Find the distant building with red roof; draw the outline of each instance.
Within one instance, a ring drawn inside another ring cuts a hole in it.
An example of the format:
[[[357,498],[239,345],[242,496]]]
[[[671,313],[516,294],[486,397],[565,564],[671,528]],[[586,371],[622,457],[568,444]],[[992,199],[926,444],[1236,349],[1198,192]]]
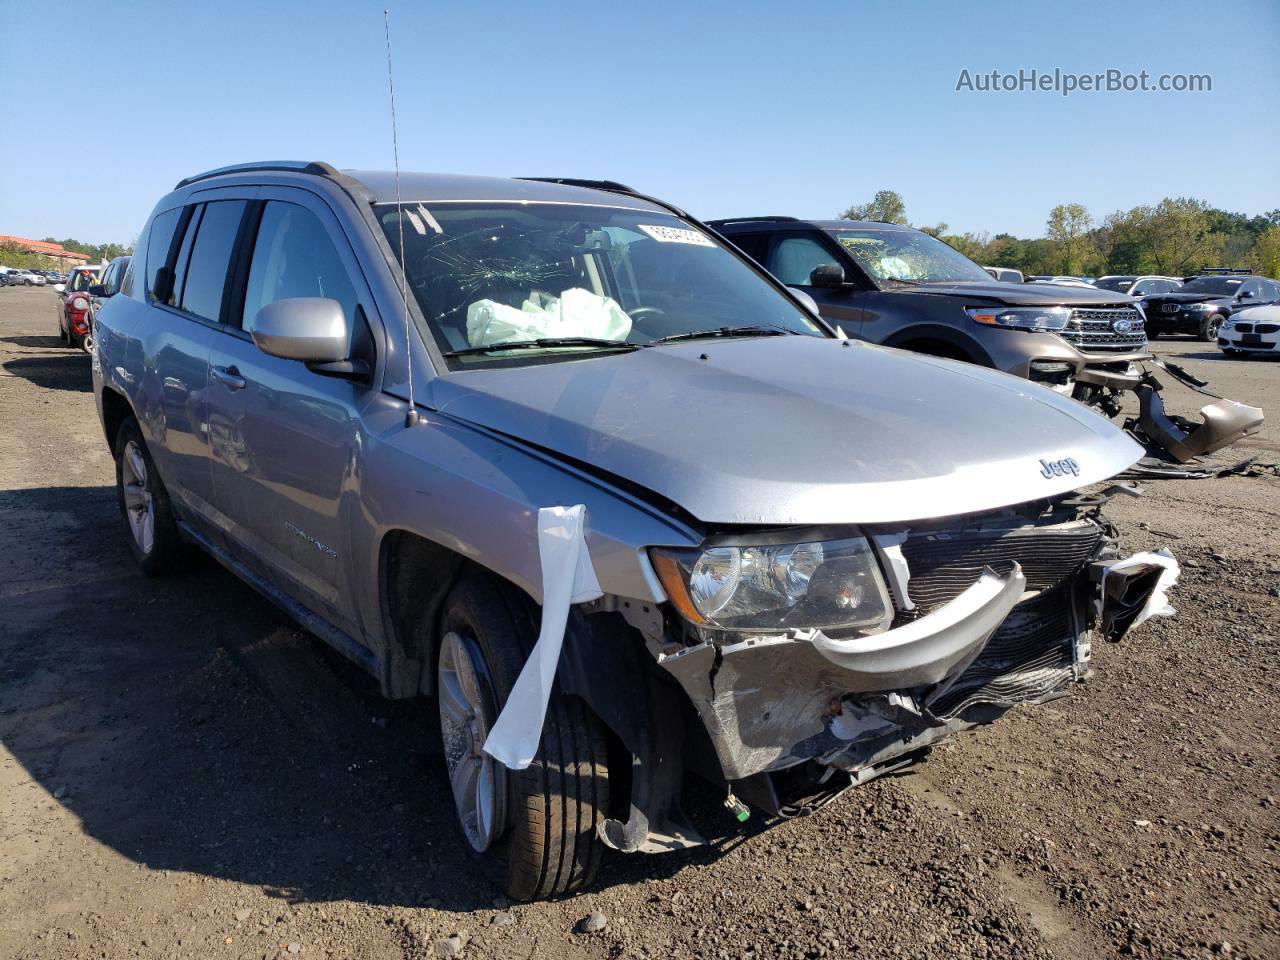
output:
[[[66,249],[61,244],[42,241],[36,241],[21,237],[0,235],[0,248],[6,247],[13,248],[23,253],[39,255],[55,261],[58,268],[72,267],[86,264],[90,256]]]

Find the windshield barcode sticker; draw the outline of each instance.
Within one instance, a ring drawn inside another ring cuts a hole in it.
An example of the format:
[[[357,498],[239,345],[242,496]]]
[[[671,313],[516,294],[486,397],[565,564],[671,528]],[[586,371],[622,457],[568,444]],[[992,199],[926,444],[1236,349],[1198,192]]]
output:
[[[658,242],[669,243],[681,243],[709,247],[715,247],[714,242],[696,230],[670,227],[666,226],[637,224],[638,228]]]

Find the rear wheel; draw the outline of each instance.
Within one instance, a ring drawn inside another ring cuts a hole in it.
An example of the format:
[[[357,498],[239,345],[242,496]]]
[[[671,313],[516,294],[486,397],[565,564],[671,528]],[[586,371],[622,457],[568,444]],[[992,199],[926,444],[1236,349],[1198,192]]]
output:
[[[168,496],[144,441],[137,421],[131,416],[120,425],[115,446],[118,499],[127,534],[131,554],[146,575],[156,577],[176,572],[184,566],[186,551],[179,534]]]
[[[1224,317],[1220,314],[1213,314],[1202,321],[1197,335],[1199,340],[1205,342],[1211,342],[1216,341],[1218,332],[1222,324]]]
[[[505,861],[507,894],[520,901],[545,898],[577,890],[591,882],[599,867],[604,848],[596,831],[608,808],[607,750],[603,727],[582,701],[553,688],[537,754],[527,770],[511,770],[484,754],[481,748],[513,686],[537,635],[537,607],[513,589],[486,576],[474,575],[461,580],[445,602],[437,667],[437,689],[446,766],[463,836],[473,851]]]

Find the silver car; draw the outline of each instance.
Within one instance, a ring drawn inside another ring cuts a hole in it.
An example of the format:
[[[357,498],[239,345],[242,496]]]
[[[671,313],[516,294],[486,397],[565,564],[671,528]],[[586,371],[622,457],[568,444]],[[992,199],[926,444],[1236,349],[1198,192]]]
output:
[[[1090,644],[1162,610],[1172,562],[1155,557],[1120,564],[1101,495],[1078,492],[1128,468],[1143,452],[1119,428],[1081,405],[1003,373],[841,339],[795,294],[680,210],[614,183],[338,171],[320,163],[265,163],[226,168],[184,180],[154,208],[122,284],[97,317],[92,375],[131,552],[149,576],[177,571],[196,544],[376,677],[388,698],[436,697],[444,756],[465,843],[506,861],[508,893],[522,899],[558,895],[589,883],[605,849],[656,854],[705,842],[680,806],[686,772],[718,784],[731,818],[809,813],[850,787],[918,760],[943,737],[1061,694],[1089,672]]]

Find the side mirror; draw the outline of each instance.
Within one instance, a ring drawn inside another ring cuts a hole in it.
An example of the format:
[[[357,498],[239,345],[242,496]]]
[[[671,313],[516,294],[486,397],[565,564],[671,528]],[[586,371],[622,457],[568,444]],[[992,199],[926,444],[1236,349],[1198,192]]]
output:
[[[1238,295],[1237,299],[1241,300],[1252,299],[1254,298],[1254,293],[1251,291],[1243,291]]]
[[[104,284],[94,284],[89,287],[88,292],[91,296],[101,298],[106,298],[112,295]]]
[[[250,335],[258,348],[268,355],[304,362],[314,373],[352,380],[367,380],[370,373],[368,365],[362,360],[350,358],[351,326],[342,307],[336,300],[316,297],[302,297],[279,300],[259,309]]]
[[[844,285],[845,277],[843,269],[840,265],[833,263],[825,263],[817,266],[811,271],[809,280],[811,287],[828,289],[838,288]]]
[[[58,283],[53,286],[54,291],[60,294],[65,292],[65,284],[61,283]]]
[[[796,299],[800,301],[807,311],[811,313],[814,317],[820,317],[820,311],[817,303],[805,290],[794,287],[788,287],[789,290]]]

